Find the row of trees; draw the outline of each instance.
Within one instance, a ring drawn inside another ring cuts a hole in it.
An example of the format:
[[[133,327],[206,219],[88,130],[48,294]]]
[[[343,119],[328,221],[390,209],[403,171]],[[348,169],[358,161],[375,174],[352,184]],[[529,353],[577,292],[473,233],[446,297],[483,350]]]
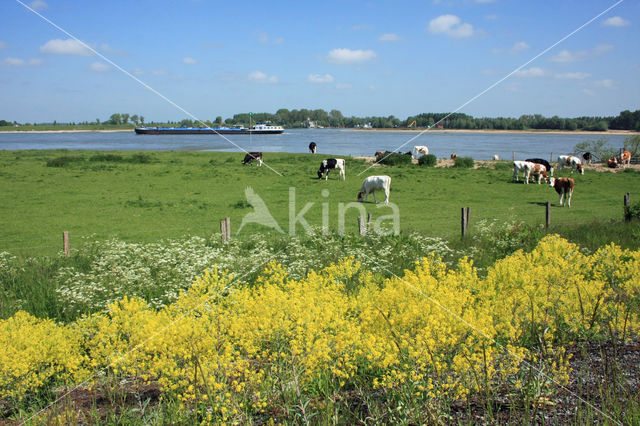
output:
[[[131,123],[137,125],[144,125],[145,121],[145,118],[136,114],[131,115],[128,113],[115,113],[110,116],[110,118],[104,123],[107,124],[119,125],[124,124],[129,124],[129,120],[131,120]],[[96,119],[96,123],[100,125],[100,119]]]
[[[375,128],[392,128],[414,126],[425,128],[435,126],[451,129],[523,130],[532,129],[605,131],[609,129],[640,131],[640,110],[633,112],[627,110],[622,112],[617,117],[590,117],[562,118],[557,116],[545,117],[539,114],[529,115],[523,115],[518,118],[475,118],[469,115],[460,113],[424,113],[409,117],[404,120],[398,119],[392,115],[387,117],[345,117],[338,109],[327,112],[323,110],[295,110],[280,109],[274,114],[267,113],[237,114],[225,120],[223,125],[247,125],[251,122],[269,122],[289,128],[296,128],[305,127],[310,120],[319,126],[328,127],[360,127],[368,123]],[[222,123],[222,118],[218,117],[213,124]]]
[[[640,109],[633,112],[626,110],[614,117],[579,117],[575,118],[545,117],[539,114],[523,115],[518,118],[501,117],[495,118],[475,118],[469,115],[460,113],[422,113],[402,120],[391,115],[387,117],[346,117],[338,110],[325,111],[321,109],[310,110],[306,109],[280,109],[275,113],[240,113],[224,120],[220,115],[212,121],[207,120],[203,123],[209,127],[241,125],[248,126],[257,122],[267,122],[287,128],[303,128],[312,123],[316,126],[346,128],[354,128],[369,125],[374,128],[430,127],[437,126],[446,129],[493,130],[526,130],[530,129],[553,130],[574,130],[605,131],[609,129],[640,131]],[[125,125],[145,125],[145,118],[141,115],[125,113],[115,113],[102,123],[99,118],[92,124]],[[189,119],[185,119],[179,122],[151,123],[155,125],[177,125],[187,127],[203,126],[201,122]],[[0,126],[16,125],[17,123],[0,120]]]

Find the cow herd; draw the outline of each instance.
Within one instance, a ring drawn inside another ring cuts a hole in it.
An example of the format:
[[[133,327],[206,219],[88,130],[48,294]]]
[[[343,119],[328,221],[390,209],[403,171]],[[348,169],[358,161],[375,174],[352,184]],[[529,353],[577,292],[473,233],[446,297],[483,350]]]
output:
[[[554,188],[560,197],[559,204],[571,207],[571,199],[575,183],[573,178],[553,178],[554,169],[548,161],[540,158],[530,158],[523,161],[513,161],[513,180],[518,182],[522,173],[523,183],[528,184],[531,179],[538,184],[549,182],[550,187]],[[370,176],[365,179],[357,196],[358,201],[365,202],[369,194],[373,194],[374,203],[377,203],[375,191],[380,190],[385,192],[385,205],[389,202],[390,183],[391,179],[388,175]],[[344,159],[336,158],[329,158],[322,161],[317,174],[318,178],[327,180],[331,171],[335,170],[338,174],[338,180],[346,180],[346,167]],[[558,169],[570,168],[572,174],[575,170],[578,174],[584,175],[584,168],[580,158],[570,155],[559,155],[558,160]],[[608,161],[609,167],[616,167],[621,162],[625,167],[629,165],[631,156],[629,151],[623,150],[619,160],[614,157]],[[263,152],[247,152],[242,164],[250,164],[255,160],[260,167],[263,161]],[[415,159],[430,152],[427,146],[414,146],[410,154]],[[310,142],[309,151],[314,155],[317,150],[316,142]],[[582,159],[588,164],[591,160],[590,153],[585,153]],[[376,152],[376,156],[391,154],[388,150],[383,152]],[[451,158],[455,159],[458,155],[452,153]]]
[[[384,204],[388,204],[389,200],[390,187],[391,177],[384,175],[382,176],[371,176],[366,178],[363,183],[361,189],[357,195],[357,200],[361,202],[366,202],[369,194],[373,194],[374,203],[377,203],[375,192],[377,190],[385,191],[385,199]],[[334,170],[338,172],[338,180],[346,180],[346,173],[345,160],[338,158],[329,158],[322,161],[319,169],[317,173],[319,179],[325,178],[327,181],[331,171]],[[263,152],[247,152],[242,163],[243,165],[250,164],[254,161],[260,166],[263,164]],[[314,141],[309,144],[309,151],[314,155],[317,150],[317,145]],[[426,153],[428,153],[428,149],[424,146]]]

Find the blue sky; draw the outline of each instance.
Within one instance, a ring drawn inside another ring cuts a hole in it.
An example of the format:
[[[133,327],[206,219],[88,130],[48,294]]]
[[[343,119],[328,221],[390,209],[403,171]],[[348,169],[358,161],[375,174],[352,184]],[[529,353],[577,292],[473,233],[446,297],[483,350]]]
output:
[[[276,112],[278,108],[339,110],[346,116],[394,116],[403,119],[421,112],[451,112],[617,2],[588,0],[556,1],[462,0],[392,1],[321,1],[228,2],[199,0],[181,1],[119,1],[21,0],[27,5],[92,48],[93,52],[14,0],[0,2],[0,100],[0,119],[23,122],[106,120],[114,112],[143,115],[147,121],[180,120],[187,117],[175,104],[202,120],[244,112]],[[459,111],[478,117],[513,117],[535,113],[565,117],[618,115],[619,111],[640,109],[640,1],[626,0]],[[174,106],[99,56],[95,51],[171,100]]]

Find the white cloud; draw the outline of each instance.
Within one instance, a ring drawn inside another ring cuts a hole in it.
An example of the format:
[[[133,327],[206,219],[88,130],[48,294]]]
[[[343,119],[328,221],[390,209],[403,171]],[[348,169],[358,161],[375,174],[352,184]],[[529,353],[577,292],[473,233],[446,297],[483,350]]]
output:
[[[255,33],[258,39],[259,43],[264,44],[274,44],[278,45],[283,43],[285,39],[281,37],[273,38],[268,34],[264,32],[258,31]]]
[[[533,68],[525,69],[521,70],[516,73],[517,76],[524,77],[541,77],[545,75],[545,71],[541,68],[537,67],[531,67]]]
[[[607,88],[612,88],[614,85],[614,83],[612,79],[605,79],[598,81],[594,82],[594,84],[596,87]]]
[[[37,66],[42,63],[42,59],[33,58],[28,61],[18,58],[8,57],[1,61],[0,62],[1,65],[16,67],[29,66]]]
[[[182,59],[182,63],[185,64],[192,65],[190,64],[195,64],[197,62],[196,59],[195,59],[191,57],[185,57]]]
[[[45,2],[41,0],[35,0],[29,4],[30,7],[35,10],[43,10],[48,8],[48,4]]]
[[[90,64],[90,69],[95,72],[106,72],[111,70],[111,68],[106,64],[102,62],[94,62]]]
[[[510,49],[510,53],[514,54],[529,49],[530,47],[527,42],[522,41],[517,43]]]
[[[616,27],[622,27],[630,25],[629,21],[624,19],[619,16],[616,16],[609,18],[603,22],[604,27],[605,26]]]
[[[399,41],[400,39],[400,37],[396,34],[390,33],[386,33],[388,34],[383,34],[378,37],[378,40],[381,41],[387,41],[392,42]]]
[[[113,48],[104,42],[102,45],[101,43],[100,49],[104,52],[109,54],[128,55],[128,52],[125,50]]]
[[[589,78],[590,74],[583,72],[570,72],[568,73],[558,74],[557,73],[556,78],[563,79],[573,79],[577,80]]]
[[[269,76],[266,74],[260,71],[253,71],[248,75],[248,79],[251,81],[258,83],[269,84],[274,84],[278,82],[278,80],[276,76]]]
[[[77,40],[69,39],[66,40],[54,39],[49,41],[40,47],[40,52],[47,54],[64,55],[87,56],[93,56],[93,52]]]
[[[613,50],[614,46],[613,45],[605,44],[599,44],[601,45],[597,45],[593,50],[593,53],[598,54],[604,53],[609,51]]]
[[[428,32],[434,34],[440,34],[455,38],[464,38],[474,36],[474,30],[472,25],[467,23],[463,23],[458,16],[448,14],[446,15],[442,15],[429,21]]]
[[[342,48],[330,50],[327,60],[332,63],[341,64],[353,64],[362,63],[373,59],[377,56],[375,52],[371,50],[354,50]]]
[[[582,60],[588,56],[588,52],[584,50],[581,51],[571,52],[567,50],[564,50],[559,53],[551,58],[551,61],[561,63],[568,63],[577,61]]]
[[[26,62],[22,59],[17,58],[7,57],[2,62],[3,65],[12,66],[22,66],[26,65]]]
[[[323,74],[325,75],[317,74],[311,74],[307,76],[307,81],[311,83],[332,83],[334,80],[333,76],[329,74]]]
[[[613,45],[605,44],[600,44],[590,50],[584,50],[576,51],[572,52],[567,50],[564,50],[559,53],[551,58],[551,61],[559,63],[569,63],[584,60],[594,56],[596,56],[606,52],[611,51],[614,47]]]

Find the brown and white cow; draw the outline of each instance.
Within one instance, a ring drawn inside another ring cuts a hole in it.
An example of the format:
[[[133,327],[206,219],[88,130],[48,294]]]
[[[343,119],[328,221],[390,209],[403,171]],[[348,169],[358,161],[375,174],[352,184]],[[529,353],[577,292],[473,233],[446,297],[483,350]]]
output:
[[[546,183],[548,179],[546,166],[542,164],[533,163],[534,165],[533,169],[530,172],[530,174],[538,184],[540,184],[543,179]]]
[[[560,168],[569,167],[572,169],[571,171],[572,173],[575,168],[580,174],[584,175],[584,170],[581,160],[577,157],[569,155],[559,155],[558,158],[558,164]]]
[[[629,151],[625,150],[621,153],[620,157],[620,161],[625,168],[630,165],[631,155],[631,154]]]
[[[565,199],[569,209],[571,206],[571,199],[574,187],[574,180],[571,178],[550,178],[550,182],[549,185],[554,188],[559,195],[560,196],[559,201],[560,206],[563,206]]]

